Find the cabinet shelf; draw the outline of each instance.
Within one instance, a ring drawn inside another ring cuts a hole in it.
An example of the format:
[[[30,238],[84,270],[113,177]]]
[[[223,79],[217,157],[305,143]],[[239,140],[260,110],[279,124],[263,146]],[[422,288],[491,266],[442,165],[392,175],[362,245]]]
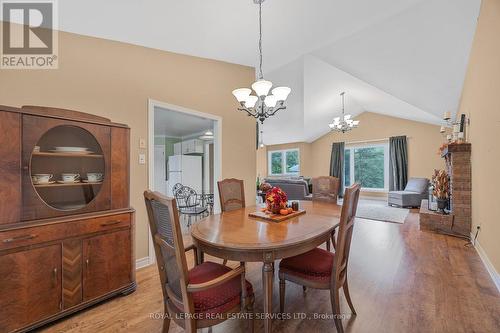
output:
[[[40,188],[59,187],[63,187],[80,186],[84,186],[101,185],[102,183],[103,182],[86,183],[81,182],[77,183],[69,183],[65,184],[61,183],[45,184],[34,184],[35,187]]]
[[[91,154],[71,153],[62,153],[42,152],[33,152],[32,156],[52,157],[76,157],[95,158],[103,158],[103,155],[99,154]]]

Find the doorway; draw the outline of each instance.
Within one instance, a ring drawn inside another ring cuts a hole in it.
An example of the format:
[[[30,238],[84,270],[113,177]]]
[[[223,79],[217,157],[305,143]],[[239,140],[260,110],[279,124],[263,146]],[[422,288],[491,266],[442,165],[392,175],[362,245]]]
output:
[[[222,121],[220,117],[174,105],[153,100],[149,100],[149,119],[148,123],[149,141],[148,155],[149,159],[149,188],[170,197],[175,197],[176,193],[175,186],[183,186],[194,190],[197,194],[207,197],[213,196],[213,206],[209,207],[209,211],[216,213],[220,212],[220,205],[218,197],[217,181],[221,179],[221,153]],[[150,238],[149,252],[150,264],[154,259],[154,249],[151,237]],[[181,219],[182,230],[187,232],[185,219]]]

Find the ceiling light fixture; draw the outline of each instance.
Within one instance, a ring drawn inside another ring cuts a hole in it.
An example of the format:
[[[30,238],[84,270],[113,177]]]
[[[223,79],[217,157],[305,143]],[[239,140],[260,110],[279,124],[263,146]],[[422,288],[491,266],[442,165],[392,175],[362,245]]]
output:
[[[358,127],[359,123],[359,120],[353,120],[351,119],[351,115],[345,115],[345,102],[344,100],[345,92],[342,92],[340,95],[342,99],[342,115],[343,116],[334,118],[333,122],[329,124],[329,126],[332,131],[345,133],[346,132]]]
[[[203,135],[199,137],[199,139],[206,140],[212,140],[214,139],[214,135],[212,130],[207,130]]]
[[[259,4],[259,65],[258,80],[251,85],[252,89],[247,88],[241,88],[237,89],[232,92],[241,106],[238,110],[247,112],[248,116],[251,116],[257,119],[262,123],[269,117],[274,115],[277,111],[286,109],[285,102],[292,89],[285,87],[277,87],[271,90],[273,85],[272,82],[264,80],[262,68],[263,59],[262,50],[262,4],[265,0],[254,0],[254,3]],[[251,95],[253,89],[256,95]]]

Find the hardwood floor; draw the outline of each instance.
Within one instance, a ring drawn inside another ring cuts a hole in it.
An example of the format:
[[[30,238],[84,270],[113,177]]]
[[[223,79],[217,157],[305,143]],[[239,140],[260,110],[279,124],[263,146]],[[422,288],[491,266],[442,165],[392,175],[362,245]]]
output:
[[[354,232],[349,271],[349,280],[351,295],[358,315],[343,322],[346,332],[500,332],[500,295],[495,287],[474,248],[466,246],[466,241],[457,238],[418,231],[418,214],[411,212],[405,224],[389,223],[357,219]],[[156,265],[137,271],[138,290],[127,297],[119,297],[46,327],[41,332],[52,332],[161,332],[162,320],[150,318],[163,310],[161,290]],[[285,311],[292,313],[305,313],[306,319],[274,320],[273,327],[274,332],[335,332],[335,327],[332,319],[314,319],[314,313],[325,316],[332,314],[328,291],[308,289],[304,294],[301,286],[288,283],[287,287]],[[256,312],[262,311],[261,265],[252,263],[248,267],[247,278],[253,283],[256,294]],[[213,328],[213,332],[244,332],[246,323],[242,320],[230,320]],[[277,273],[275,275],[273,306],[275,313],[279,308]],[[349,316],[349,309],[345,300],[341,296],[341,308]],[[256,332],[263,331],[262,321],[255,321]],[[170,332],[182,332],[176,324],[171,323]],[[188,264],[192,266],[192,259],[190,255]]]

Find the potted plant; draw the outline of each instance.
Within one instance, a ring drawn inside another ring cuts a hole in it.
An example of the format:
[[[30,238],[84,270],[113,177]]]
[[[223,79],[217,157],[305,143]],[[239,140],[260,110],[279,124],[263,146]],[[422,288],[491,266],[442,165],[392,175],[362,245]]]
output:
[[[281,188],[277,187],[273,187],[272,189],[267,192],[265,201],[267,206],[267,210],[274,214],[279,214],[281,209],[287,207],[288,200],[287,195]]]
[[[445,209],[447,205],[449,197],[449,176],[445,170],[435,170],[432,179],[432,183],[434,188],[433,191],[433,195],[436,196],[438,209],[444,214],[445,213]]]

